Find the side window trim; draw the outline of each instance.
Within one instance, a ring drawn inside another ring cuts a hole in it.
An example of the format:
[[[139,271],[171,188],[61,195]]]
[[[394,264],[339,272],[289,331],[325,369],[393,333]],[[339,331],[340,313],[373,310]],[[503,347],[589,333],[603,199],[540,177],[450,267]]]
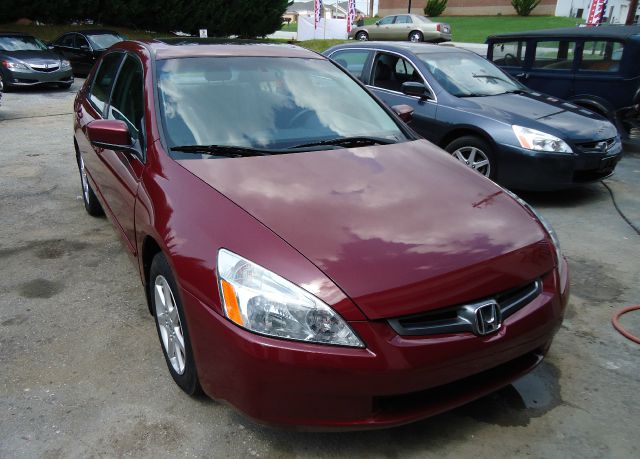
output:
[[[119,80],[122,68],[123,68],[126,60],[129,57],[133,58],[140,67],[142,74],[141,90],[142,102],[143,107],[145,106],[144,102],[144,66],[141,59],[136,54],[125,51],[121,60],[113,82],[107,103],[105,105],[105,112],[108,119],[111,109],[113,96],[115,88]],[[140,161],[144,164],[146,161],[146,116],[143,108],[140,134],[140,138],[137,139],[140,152],[140,156],[137,156]],[[133,124],[129,119],[129,124]]]
[[[91,86],[89,90],[87,99],[92,106],[100,115],[104,120],[104,114],[108,113],[108,109],[113,91],[114,86],[124,61],[125,52],[117,50],[118,51],[113,51],[104,55],[101,60],[100,65],[96,70],[93,75],[93,81],[91,82]],[[120,61],[114,77],[114,80],[111,86],[108,97],[107,97],[105,102],[104,109],[100,110],[95,104],[90,97],[93,92],[94,84],[95,86],[96,79],[101,69],[104,64],[105,58],[114,54],[120,54]]]

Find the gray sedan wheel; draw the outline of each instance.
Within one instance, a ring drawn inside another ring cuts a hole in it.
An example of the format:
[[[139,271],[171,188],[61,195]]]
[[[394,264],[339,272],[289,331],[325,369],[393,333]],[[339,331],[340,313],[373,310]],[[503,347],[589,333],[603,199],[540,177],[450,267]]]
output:
[[[471,169],[491,179],[495,178],[496,174],[496,168],[494,156],[492,149],[488,143],[482,139],[474,136],[464,136],[449,143],[445,149],[455,158]]]
[[[418,31],[412,31],[409,35],[408,39],[412,42],[422,42],[424,38],[422,32]]]
[[[360,31],[355,35],[356,40],[363,41],[368,41],[369,39],[368,33],[364,31]]]

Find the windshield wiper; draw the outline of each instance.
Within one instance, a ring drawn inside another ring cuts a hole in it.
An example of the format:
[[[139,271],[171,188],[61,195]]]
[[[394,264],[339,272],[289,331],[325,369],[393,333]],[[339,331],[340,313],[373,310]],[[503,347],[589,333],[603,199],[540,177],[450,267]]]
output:
[[[473,93],[464,93],[466,94],[461,94],[455,95],[458,97],[485,97],[491,95],[491,94]]]
[[[276,151],[265,149],[258,149],[249,147],[226,145],[185,145],[181,146],[170,147],[171,151],[198,154],[207,154],[215,156],[221,156],[233,158],[255,156],[264,156],[276,153]]]
[[[501,81],[509,83],[511,83],[511,82],[505,79],[498,76],[491,75],[485,74],[472,74],[472,77],[477,78],[495,79]]]
[[[340,146],[348,148],[354,147],[369,146],[378,144],[382,145],[394,143],[398,141],[385,138],[377,137],[358,136],[356,137],[345,137],[325,140],[297,145],[289,148],[293,149],[309,147],[320,146]]]

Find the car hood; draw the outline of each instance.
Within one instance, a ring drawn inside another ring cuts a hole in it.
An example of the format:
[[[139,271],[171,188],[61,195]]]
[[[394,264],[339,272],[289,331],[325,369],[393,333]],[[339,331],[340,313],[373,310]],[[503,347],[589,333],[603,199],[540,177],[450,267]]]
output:
[[[16,59],[23,62],[30,63],[41,63],[60,64],[61,57],[56,53],[50,50],[26,50],[24,51],[2,51],[3,54],[10,58]]]
[[[521,94],[505,94],[473,98],[466,98],[468,108],[484,116],[488,116],[502,122],[519,125],[544,131],[566,140],[577,141],[587,141],[607,139],[617,136],[616,128],[609,121],[590,111],[566,101],[546,95],[534,92]]]
[[[291,245],[322,270],[372,319],[400,316],[482,298],[531,281],[552,269],[554,263],[546,234],[530,214],[494,183],[467,168],[425,140],[398,144],[352,149],[340,149],[264,157],[180,160],[181,165],[240,206]]]

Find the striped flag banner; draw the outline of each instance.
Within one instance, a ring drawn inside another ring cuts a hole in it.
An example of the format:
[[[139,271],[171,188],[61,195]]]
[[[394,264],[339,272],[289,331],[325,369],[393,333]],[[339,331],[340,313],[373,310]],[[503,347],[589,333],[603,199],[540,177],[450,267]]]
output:
[[[347,25],[347,32],[349,33],[351,32],[353,21],[354,23],[356,13],[355,0],[348,0],[348,4]]]
[[[607,4],[607,0],[592,0],[589,10],[587,21],[587,26],[596,26],[601,24],[604,14],[605,9]]]
[[[314,0],[314,13],[315,19],[314,28],[317,29],[319,23],[322,16],[323,1],[321,0]]]

